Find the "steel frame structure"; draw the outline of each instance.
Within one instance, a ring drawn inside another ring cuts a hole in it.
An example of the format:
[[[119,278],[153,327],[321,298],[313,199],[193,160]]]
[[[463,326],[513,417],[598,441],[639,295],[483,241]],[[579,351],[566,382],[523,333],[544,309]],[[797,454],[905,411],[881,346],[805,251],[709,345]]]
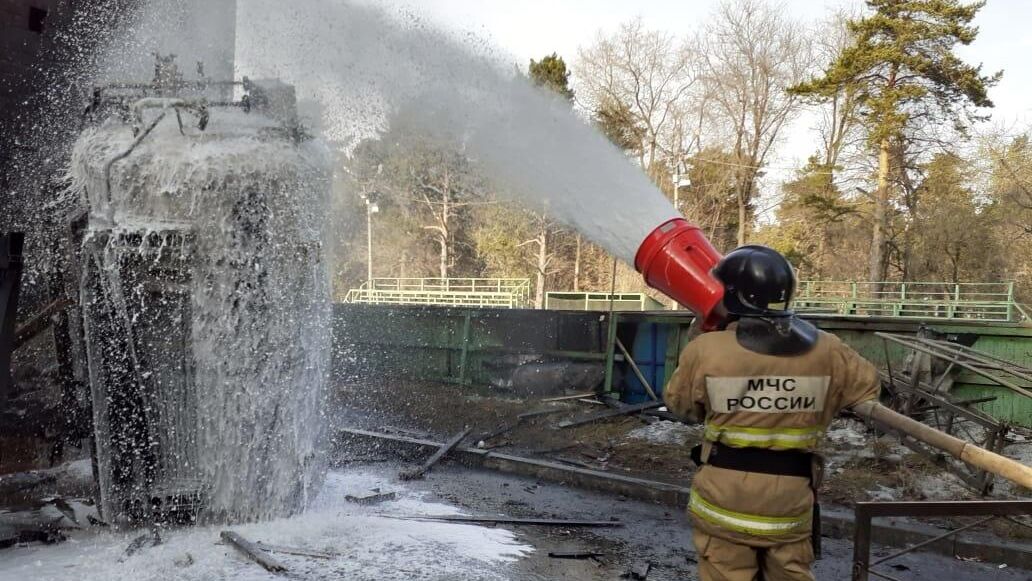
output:
[[[921,418],[943,432],[999,454],[1008,443],[1007,435],[1014,429],[1009,424],[998,420],[971,406],[994,400],[994,397],[952,401],[943,389],[954,370],[963,369],[973,372],[999,386],[1026,395],[1032,395],[1015,382],[1032,380],[1032,372],[1023,367],[961,345],[939,340],[888,333],[875,332],[883,340],[886,356],[886,370],[880,373],[887,386],[890,407],[904,414]],[[949,469],[979,494],[989,494],[993,485],[993,475],[985,471],[972,469],[962,462],[954,461],[941,453],[900,434],[902,444],[923,456]],[[932,372],[926,382],[918,373],[905,374],[902,370],[893,368],[889,352],[889,343],[901,346],[915,355],[925,355],[945,363],[941,372]],[[983,429],[981,434],[972,433],[971,424]]]

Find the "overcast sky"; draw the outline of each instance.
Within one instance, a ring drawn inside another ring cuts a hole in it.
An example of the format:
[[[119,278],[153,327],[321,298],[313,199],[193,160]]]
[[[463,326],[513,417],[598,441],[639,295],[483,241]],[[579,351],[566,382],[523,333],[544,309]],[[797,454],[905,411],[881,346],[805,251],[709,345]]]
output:
[[[380,0],[407,7],[442,26],[461,32],[471,32],[490,41],[525,66],[528,60],[557,52],[569,62],[575,59],[578,47],[590,44],[599,30],[613,31],[623,22],[638,16],[651,28],[666,30],[678,35],[690,35],[711,14],[719,0]],[[1032,69],[1028,62],[1032,54],[1032,0],[989,0],[974,22],[981,29],[977,39],[970,47],[961,47],[960,54],[967,62],[982,63],[986,72],[1004,69],[1003,81],[989,93],[996,104],[992,123],[1022,127],[1032,121]],[[810,130],[814,120],[803,117],[788,130],[772,166],[796,166],[814,151],[815,134]],[[793,18],[812,24],[837,7],[862,6],[862,2],[851,0],[770,0]],[[770,177],[790,174],[774,167]]]

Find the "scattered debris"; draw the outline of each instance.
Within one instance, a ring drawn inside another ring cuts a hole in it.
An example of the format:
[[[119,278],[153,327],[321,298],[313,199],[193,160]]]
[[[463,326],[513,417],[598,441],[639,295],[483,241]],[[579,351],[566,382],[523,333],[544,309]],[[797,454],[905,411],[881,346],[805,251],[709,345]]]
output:
[[[623,523],[619,520],[605,521],[522,518],[478,516],[431,516],[394,517],[406,520],[425,520],[455,522],[502,524],[509,524],[576,527],[622,527]]]
[[[382,492],[378,489],[375,489],[369,494],[361,496],[346,495],[345,498],[348,502],[365,505],[372,505],[379,504],[383,502],[396,500],[397,492]]]
[[[595,422],[601,420],[624,415],[629,415],[642,412],[646,410],[655,409],[663,406],[662,402],[654,401],[653,402],[624,406],[596,414],[576,420],[571,420],[560,422],[556,427],[563,428],[569,428]]]
[[[173,560],[173,564],[178,567],[183,568],[191,566],[195,562],[193,556],[188,552],[181,557],[177,557]]]
[[[646,580],[651,568],[651,563],[647,561],[643,561],[633,564],[630,569],[621,577],[636,580]]]
[[[87,515],[87,520],[91,526],[96,526],[106,528],[110,528],[110,524],[95,517],[91,514],[92,515]]]
[[[55,529],[39,528],[29,528],[23,529],[5,528],[0,531],[0,549],[7,548],[17,545],[36,542],[47,544],[52,544],[64,541],[68,539],[59,531]]]
[[[542,402],[552,402],[565,401],[591,397],[596,394],[593,392],[584,392],[586,393],[581,393],[564,396],[548,398],[540,400]]]
[[[591,470],[596,470],[599,468],[585,462],[580,461],[572,459],[565,457],[557,456],[552,458],[558,462],[574,466]]]
[[[506,433],[512,430],[519,424],[520,420],[518,418],[516,422],[504,424],[492,431],[484,434],[476,439],[478,440],[477,445],[482,448],[487,441]]]
[[[286,572],[287,568],[282,564],[273,558],[269,556],[257,545],[245,539],[237,533],[230,531],[221,531],[220,537],[235,548],[235,549],[260,565],[268,571],[273,573]]]
[[[568,411],[562,407],[555,407],[557,408],[544,409],[521,413],[517,416],[517,420],[521,421],[545,415],[548,415]]]
[[[81,526],[71,505],[64,499],[60,497],[56,497],[49,500],[49,503],[54,505],[61,514],[66,518],[77,526]]]
[[[118,562],[124,562],[127,558],[144,549],[160,545],[162,540],[158,531],[156,528],[152,528],[148,533],[141,535],[133,540],[127,547],[123,555]]]
[[[385,432],[398,434],[423,439],[430,438],[431,434],[424,431],[404,429],[392,426],[381,426],[381,429]]]
[[[310,557],[322,559],[331,559],[339,555],[300,548],[272,545],[256,541],[255,545],[262,550],[268,552]]]
[[[405,480],[410,480],[422,478],[425,474],[431,468],[451,451],[470,433],[471,429],[467,428],[455,436],[449,441],[443,445],[421,466],[417,468],[402,471],[399,475],[400,479]]]
[[[595,558],[604,556],[604,553],[588,550],[582,550],[578,551],[549,551],[548,556],[552,558],[563,559],[582,559]]]
[[[30,472],[23,472],[0,476],[0,493],[5,494],[33,489],[43,485],[49,485],[56,482],[56,477],[52,472],[35,471]]]

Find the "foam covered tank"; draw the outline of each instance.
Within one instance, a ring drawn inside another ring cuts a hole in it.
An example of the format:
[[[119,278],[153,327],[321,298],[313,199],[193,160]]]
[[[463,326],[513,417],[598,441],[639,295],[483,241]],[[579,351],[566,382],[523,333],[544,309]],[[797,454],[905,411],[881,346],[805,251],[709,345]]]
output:
[[[156,77],[154,84],[128,92],[113,90],[94,100],[92,121],[75,144],[70,173],[71,187],[88,208],[89,217],[82,247],[81,301],[94,422],[96,468],[102,516],[114,520],[252,520],[297,512],[320,483],[319,445],[329,354],[329,285],[322,240],[330,179],[328,150],[317,140],[307,138],[296,120],[292,88],[277,83],[232,85],[240,100],[229,104],[206,101],[198,85]]]

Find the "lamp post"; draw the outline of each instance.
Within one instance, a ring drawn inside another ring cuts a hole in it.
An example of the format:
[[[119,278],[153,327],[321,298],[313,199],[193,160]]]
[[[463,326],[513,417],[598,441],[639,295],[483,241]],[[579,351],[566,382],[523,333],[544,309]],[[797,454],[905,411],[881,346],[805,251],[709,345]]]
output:
[[[689,187],[691,183],[689,176],[685,173],[686,169],[682,161],[678,161],[675,166],[675,171],[672,176],[673,194],[673,201],[674,207],[680,214],[679,201],[679,190],[683,187]]]
[[[679,214],[681,213],[679,206],[679,192],[682,187],[689,187],[691,183],[689,176],[685,173],[686,169],[682,160],[678,160],[675,165],[675,170],[672,176],[673,196],[673,204],[676,212]],[[672,300],[671,305],[671,310],[679,310],[680,306],[676,300]]]
[[[367,207],[367,282],[371,288],[373,277],[373,253],[372,230],[372,215],[379,212],[378,204],[372,198],[374,193],[370,192],[363,192],[361,195]]]

